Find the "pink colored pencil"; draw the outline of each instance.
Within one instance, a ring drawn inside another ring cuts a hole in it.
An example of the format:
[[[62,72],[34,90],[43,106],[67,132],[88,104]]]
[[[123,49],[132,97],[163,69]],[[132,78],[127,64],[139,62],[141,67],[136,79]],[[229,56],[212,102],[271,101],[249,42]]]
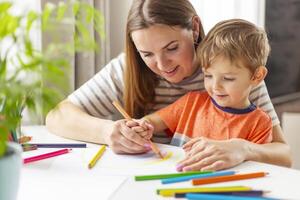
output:
[[[54,151],[52,152],[39,155],[27,158],[24,159],[23,163],[25,164],[30,163],[36,161],[45,159],[57,156],[68,153],[73,149],[61,149],[63,150]]]

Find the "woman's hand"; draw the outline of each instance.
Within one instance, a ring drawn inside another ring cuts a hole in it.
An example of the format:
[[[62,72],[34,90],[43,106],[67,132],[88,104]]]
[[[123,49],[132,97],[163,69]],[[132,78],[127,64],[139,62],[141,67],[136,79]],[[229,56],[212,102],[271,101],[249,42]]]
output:
[[[144,153],[150,150],[150,146],[148,138],[147,140],[148,135],[146,135],[146,138],[141,135],[132,128],[131,127],[126,125],[126,123],[130,121],[123,119],[121,120],[115,121],[112,129],[111,133],[107,139],[106,143],[110,146],[115,153],[122,154],[137,154]],[[133,123],[136,124],[137,122]],[[143,133],[144,135],[144,130]]]
[[[220,170],[232,167],[237,165],[245,161],[246,157],[246,151],[243,145],[244,144],[243,139],[234,138],[229,140],[221,141],[214,140],[208,139],[204,137],[200,137],[191,140],[184,145],[183,148],[186,153],[186,157],[178,163],[177,168],[178,171],[207,170]]]
[[[146,120],[144,119],[132,119],[134,120],[127,121],[126,124],[129,127],[137,133],[142,137],[148,140],[150,140],[152,138],[154,129],[153,125]]]

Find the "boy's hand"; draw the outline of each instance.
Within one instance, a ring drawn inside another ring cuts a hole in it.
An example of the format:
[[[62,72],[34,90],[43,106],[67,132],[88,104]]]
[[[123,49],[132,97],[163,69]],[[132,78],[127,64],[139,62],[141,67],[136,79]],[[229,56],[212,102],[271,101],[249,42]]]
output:
[[[177,168],[178,171],[206,170],[220,170],[232,167],[241,163],[245,160],[246,154],[243,145],[243,139],[232,139],[223,141],[211,140],[204,137],[200,137],[191,140],[184,145],[183,148],[186,153],[186,157],[178,163]]]
[[[140,135],[142,137],[148,140],[150,140],[152,137],[154,128],[149,122],[144,119],[138,119],[140,120],[134,119],[133,120],[127,121],[126,124],[129,127],[134,131]]]

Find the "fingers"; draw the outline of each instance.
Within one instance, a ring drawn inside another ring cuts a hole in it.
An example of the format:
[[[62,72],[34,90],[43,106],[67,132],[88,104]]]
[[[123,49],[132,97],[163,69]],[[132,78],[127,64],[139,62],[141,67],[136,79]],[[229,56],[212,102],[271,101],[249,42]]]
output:
[[[198,138],[194,138],[189,141],[182,146],[183,150],[186,152],[190,151],[192,149],[193,145],[200,141],[201,141],[202,137],[196,137]]]
[[[143,146],[148,143],[149,143],[146,139],[142,137],[138,134],[132,129],[125,125],[127,124],[123,123],[122,123],[120,127],[120,132],[124,137],[132,142],[140,145]]]
[[[208,157],[212,156],[212,152],[205,150],[207,151],[202,151],[195,155],[186,157],[186,158],[178,163],[177,168],[178,171],[184,171],[182,170],[189,171],[190,171],[189,167],[194,167],[195,164],[200,162],[204,159]],[[199,167],[198,171],[200,169]],[[205,164],[204,162],[203,164]]]
[[[139,145],[129,140],[123,136],[120,136],[118,142],[113,143],[111,147],[115,153],[122,154],[137,154],[144,153],[150,150],[149,148]]]
[[[130,153],[128,154],[142,153],[146,152],[150,150],[149,145],[149,141],[143,138],[138,134],[126,125],[126,120],[119,120],[114,123],[114,126],[112,132],[109,136],[108,144],[112,149],[115,153]]]
[[[144,120],[138,120],[134,119],[134,120],[127,121],[126,124],[129,127],[134,131],[139,134],[139,135],[147,140],[151,139],[151,138],[153,134],[154,128],[151,124]]]
[[[225,163],[223,160],[219,160],[218,157],[214,156],[210,156],[196,162],[189,164],[182,168],[182,171],[194,171],[201,170],[199,171],[211,170],[215,171],[219,170],[224,169],[225,165]]]

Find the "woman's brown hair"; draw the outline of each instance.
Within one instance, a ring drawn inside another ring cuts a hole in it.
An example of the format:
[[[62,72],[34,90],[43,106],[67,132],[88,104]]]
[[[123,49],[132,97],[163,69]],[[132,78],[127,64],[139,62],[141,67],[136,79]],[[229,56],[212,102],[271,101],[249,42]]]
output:
[[[188,0],[133,0],[133,2],[127,19],[126,36],[126,45],[125,49],[126,57],[126,66],[124,74],[125,89],[124,90],[124,102],[125,110],[133,117],[137,118],[147,114],[147,111],[154,105],[155,91],[155,87],[158,82],[156,74],[149,69],[142,59],[135,46],[132,40],[131,33],[134,31],[144,29],[156,24],[161,24],[171,26],[178,26],[190,30],[192,29],[192,18],[197,15],[196,11]],[[197,43],[201,42],[204,36],[203,28],[201,23],[199,23],[199,35]]]

